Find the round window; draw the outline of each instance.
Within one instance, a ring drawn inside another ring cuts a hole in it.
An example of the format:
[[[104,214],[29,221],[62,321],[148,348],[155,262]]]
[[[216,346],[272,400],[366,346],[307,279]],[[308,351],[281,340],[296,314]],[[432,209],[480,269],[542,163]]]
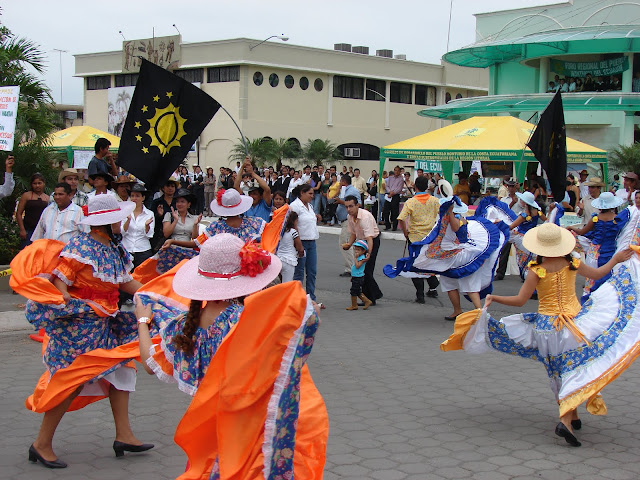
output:
[[[285,84],[286,88],[291,89],[294,85],[294,79],[291,75],[287,75],[285,78]]]
[[[301,77],[299,81],[299,85],[302,90],[304,90],[308,89],[309,85],[309,81],[307,77]]]
[[[262,85],[263,81],[263,76],[261,72],[255,72],[253,76],[253,81],[256,86],[258,86]]]
[[[279,78],[277,74],[273,73],[269,75],[269,83],[272,87],[276,87],[279,83]]]
[[[322,91],[323,87],[323,83],[322,79],[318,78],[314,81],[314,86],[315,90],[319,92]]]

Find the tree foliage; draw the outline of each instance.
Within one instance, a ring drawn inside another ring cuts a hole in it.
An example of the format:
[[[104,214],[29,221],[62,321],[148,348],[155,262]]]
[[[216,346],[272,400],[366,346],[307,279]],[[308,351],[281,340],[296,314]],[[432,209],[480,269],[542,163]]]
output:
[[[57,179],[57,171],[54,165],[61,160],[66,160],[66,156],[54,153],[47,147],[49,134],[61,126],[51,107],[52,99],[50,90],[39,77],[45,70],[45,58],[37,45],[28,39],[17,37],[5,26],[0,21],[0,86],[20,86],[20,93],[13,153],[16,159],[14,174],[16,186],[12,195],[1,201],[3,213],[11,215],[17,198],[30,187],[29,183],[31,175],[37,172],[42,173],[47,181],[48,191],[52,188]],[[3,151],[0,155],[0,169],[3,169],[7,153]]]
[[[635,143],[631,145],[620,145],[610,152],[608,161],[610,169],[620,172],[631,172],[640,173],[640,143]]]
[[[309,139],[303,149],[303,155],[306,160],[313,164],[318,164],[327,161],[333,161],[343,159],[342,155],[335,145],[328,140],[316,139],[313,140]]]
[[[281,138],[275,140],[267,137],[251,139],[246,138],[248,154],[253,164],[258,166],[271,165],[276,165],[279,169],[285,159],[291,161],[297,159],[300,155],[300,151],[299,147],[295,142]],[[229,158],[232,161],[243,161],[246,155],[245,146],[240,138],[232,148]]]

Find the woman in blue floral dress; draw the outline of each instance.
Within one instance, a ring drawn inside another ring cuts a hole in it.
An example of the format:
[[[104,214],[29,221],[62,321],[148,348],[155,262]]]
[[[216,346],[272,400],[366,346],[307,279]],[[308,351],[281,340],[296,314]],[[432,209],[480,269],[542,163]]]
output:
[[[264,410],[252,396],[267,386],[258,382],[244,394],[236,393],[238,403],[255,405],[243,411],[244,427],[239,426],[222,435],[208,429],[198,430],[201,424],[228,417],[207,400],[207,413],[198,413],[196,423],[184,416],[181,427],[197,430],[182,445],[189,456],[189,474],[194,469],[199,471],[206,464],[206,478],[228,478],[218,460],[228,446],[239,450],[243,444],[233,437],[247,430],[252,418],[262,418],[254,424],[265,438],[259,445],[272,442],[273,470],[293,473],[294,465],[299,478],[317,478],[317,472],[322,472],[326,439],[326,412],[323,402],[304,365],[310,352],[318,323],[317,313],[298,284],[290,283],[254,295],[275,279],[281,269],[280,260],[252,243],[247,244],[231,234],[221,232],[205,242],[198,257],[181,264],[169,272],[146,285],[136,295],[136,314],[139,324],[139,353],[146,371],[167,382],[176,382],[179,389],[195,397],[192,406],[201,397],[207,397],[211,391],[200,393],[200,388],[212,374],[209,369],[223,343],[228,345],[225,356],[235,353],[234,340],[244,346],[255,345],[251,355],[258,355],[254,360],[242,354],[236,361],[245,363],[244,370],[249,383],[254,377],[247,372],[252,368],[268,371],[271,364],[257,353],[262,349],[265,355],[272,355],[290,342],[274,373],[267,418],[273,414],[280,419],[264,424]],[[194,455],[188,443],[200,434],[200,445],[211,445],[207,455],[212,462],[204,462],[201,450]],[[248,295],[262,306],[259,313],[244,313],[243,299]],[[279,461],[284,447],[299,452],[297,464],[292,454],[289,462]],[[153,322],[162,325],[158,338],[152,338],[148,328]],[[220,360],[217,369],[229,373],[235,366]],[[286,373],[288,388],[283,389],[278,377]],[[293,321],[295,329],[287,331],[285,317]],[[248,452],[245,461],[252,465],[253,454]],[[251,332],[238,328],[241,323],[249,325]],[[306,397],[303,402],[297,392],[302,388]],[[275,338],[284,334],[288,340],[283,343]],[[237,382],[231,382],[230,388],[241,388]],[[275,411],[290,412],[283,418]],[[298,439],[294,442],[297,425],[300,430]],[[251,451],[255,442],[245,445]],[[222,388],[228,383],[215,381]],[[248,474],[240,478],[256,478]],[[273,336],[266,332],[273,328]],[[290,434],[281,436],[286,429]]]
[[[51,468],[66,468],[66,463],[58,459],[53,451],[52,442],[55,431],[65,412],[77,409],[106,397],[110,400],[116,428],[116,435],[113,447],[117,457],[128,451],[140,452],[153,448],[152,444],[142,444],[131,431],[128,415],[129,392],[134,391],[136,375],[134,368],[123,368],[136,354],[112,355],[111,349],[135,340],[137,336],[134,317],[118,311],[119,289],[134,294],[140,284],[132,279],[129,272],[132,268],[131,256],[115,241],[110,225],[119,222],[130,214],[136,206],[131,202],[117,202],[112,195],[101,195],[90,198],[84,223],[91,226],[91,233],[78,233],[66,246],[60,242],[41,239],[18,255],[12,263],[14,274],[11,281],[14,290],[28,298],[26,317],[37,328],[44,328],[49,338],[43,357],[47,370],[40,380],[33,395],[28,398],[26,404],[30,410],[45,413],[39,433],[29,451],[29,460]]]

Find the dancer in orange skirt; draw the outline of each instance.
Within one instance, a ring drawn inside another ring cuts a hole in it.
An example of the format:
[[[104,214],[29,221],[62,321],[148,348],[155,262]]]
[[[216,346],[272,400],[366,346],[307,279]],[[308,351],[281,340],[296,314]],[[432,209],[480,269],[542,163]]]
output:
[[[289,282],[260,291],[277,277],[281,266],[276,256],[231,234],[219,233],[205,242],[198,257],[182,263],[171,271],[146,285],[136,294],[136,314],[138,318],[140,356],[147,371],[168,382],[177,382],[179,389],[195,397],[176,432],[175,440],[189,456],[189,466],[182,479],[218,478],[247,480],[262,478],[293,478],[322,479],[328,430],[328,420],[324,402],[314,385],[305,363],[311,350],[319,321],[316,308],[297,282]],[[159,339],[153,339],[147,328],[150,323],[162,324]]]
[[[131,279],[129,272],[133,267],[130,256],[114,239],[110,226],[127,217],[135,206],[132,202],[118,202],[110,195],[98,195],[89,200],[87,215],[82,223],[92,226],[90,233],[79,233],[66,244],[50,240],[40,240],[21,252],[11,264],[13,272],[11,283],[13,290],[27,297],[26,318],[37,328],[44,328],[49,338],[43,348],[43,356],[47,371],[42,375],[34,392],[26,401],[27,409],[44,414],[39,434],[29,450],[29,461],[41,463],[48,468],[66,468],[66,463],[58,459],[52,448],[52,440],[57,427],[65,412],[81,408],[103,398],[109,397],[115,422],[116,434],[113,448],[117,456],[122,456],[125,451],[140,452],[153,448],[152,444],[142,444],[131,431],[128,414],[129,393],[135,389],[136,372],[134,368],[123,368],[138,352],[112,354],[114,348],[137,339],[135,317],[118,312],[117,306],[120,289],[133,294],[141,284]]]

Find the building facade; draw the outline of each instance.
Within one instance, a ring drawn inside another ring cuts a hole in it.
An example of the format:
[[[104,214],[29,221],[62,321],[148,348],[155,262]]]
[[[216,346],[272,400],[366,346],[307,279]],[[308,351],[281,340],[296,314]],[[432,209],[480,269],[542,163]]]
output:
[[[605,150],[610,150],[621,144],[630,144],[638,139],[640,100],[640,6],[640,2],[618,2],[614,0],[571,0],[555,4],[486,13],[476,15],[477,41],[473,45],[445,54],[442,60],[461,66],[473,67],[487,71],[489,75],[489,96],[478,99],[464,99],[454,100],[446,105],[426,108],[419,114],[432,118],[459,120],[478,115],[512,115],[535,122],[556,89],[562,88],[567,136]]]
[[[180,44],[179,68],[174,72],[183,78],[198,85],[220,103],[236,121],[247,138],[294,139],[303,145],[310,139],[327,139],[339,147],[345,155],[346,164],[370,170],[377,168],[379,147],[443,126],[443,120],[418,118],[417,112],[428,106],[444,104],[447,98],[486,96],[488,85],[487,71],[448,64],[434,65],[387,57],[391,51],[383,50],[369,56],[368,48],[337,44],[336,51],[272,42],[242,38],[208,42]],[[106,131],[121,128],[137,73],[123,73],[123,51],[76,55],[76,76],[84,77],[84,123]],[[230,165],[229,154],[241,136],[230,118],[221,110],[202,133],[197,149],[189,155],[189,162],[217,167]]]

